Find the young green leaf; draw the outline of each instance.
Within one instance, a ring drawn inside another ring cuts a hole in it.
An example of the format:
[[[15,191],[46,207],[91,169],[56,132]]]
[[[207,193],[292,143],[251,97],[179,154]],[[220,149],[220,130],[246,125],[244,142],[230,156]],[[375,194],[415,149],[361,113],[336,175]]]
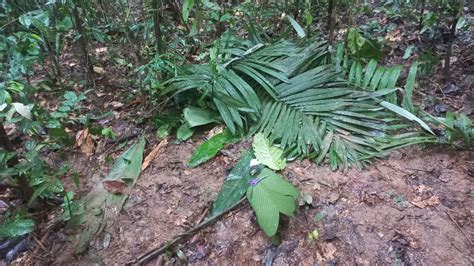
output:
[[[189,127],[188,123],[184,123],[178,128],[177,132],[177,136],[176,136],[178,140],[182,141],[186,141],[187,140],[193,135],[194,131],[194,130]]]
[[[286,164],[285,158],[283,158],[283,150],[277,147],[271,145],[270,141],[265,137],[263,133],[259,133],[254,136],[253,147],[255,154],[256,158],[263,164],[274,170],[281,170],[285,168]]]
[[[255,212],[257,217],[257,221],[260,226],[268,236],[274,236],[277,232],[279,221],[279,214],[282,213],[291,217],[296,209],[296,199],[300,193],[292,184],[285,180],[279,175],[267,168],[264,168],[257,178],[250,181],[250,186],[247,191],[247,198],[252,208]]]
[[[416,47],[413,45],[411,45],[407,47],[404,53],[403,58],[405,60],[409,58],[410,58],[411,54],[412,56],[413,49]]]

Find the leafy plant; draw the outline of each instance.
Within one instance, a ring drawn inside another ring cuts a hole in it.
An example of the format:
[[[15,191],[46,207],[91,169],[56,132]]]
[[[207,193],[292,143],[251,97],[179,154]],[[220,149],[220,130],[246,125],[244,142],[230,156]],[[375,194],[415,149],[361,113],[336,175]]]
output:
[[[209,108],[217,110],[231,133],[245,131],[260,132],[273,143],[277,143],[289,156],[307,156],[319,163],[328,158],[332,168],[346,169],[351,164],[361,167],[363,161],[375,156],[381,156],[386,151],[399,147],[422,142],[435,142],[435,138],[413,128],[398,136],[398,130],[410,128],[405,119],[414,120],[412,116],[384,103],[382,97],[387,97],[392,103],[396,103],[395,86],[401,68],[376,68],[376,61],[371,61],[364,69],[360,63],[354,61],[347,81],[344,74],[336,71],[334,66],[327,63],[330,57],[326,43],[314,41],[307,45],[302,46],[283,40],[272,45],[254,44],[245,41],[229,38],[212,49],[210,61],[206,64],[188,66],[184,73],[166,82],[167,87],[164,93],[180,93],[190,90],[196,90],[209,99]],[[426,125],[415,120],[426,129],[430,129]]]
[[[1,241],[7,238],[15,238],[29,233],[33,231],[35,227],[35,224],[33,220],[25,216],[24,212],[19,211],[14,214],[8,213],[5,217],[0,227],[0,241]]]
[[[290,183],[277,174],[265,167],[260,174],[254,179],[250,181],[250,186],[247,191],[247,198],[249,202],[256,214],[258,223],[260,226],[268,236],[274,236],[276,233],[279,225],[280,213],[282,213],[288,216],[293,216],[293,214],[296,209],[296,199],[300,192]]]

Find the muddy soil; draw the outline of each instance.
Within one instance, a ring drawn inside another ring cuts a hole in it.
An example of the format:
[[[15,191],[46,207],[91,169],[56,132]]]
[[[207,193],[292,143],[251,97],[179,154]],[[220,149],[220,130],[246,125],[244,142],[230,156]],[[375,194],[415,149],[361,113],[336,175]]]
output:
[[[474,263],[473,243],[474,237],[474,152],[451,150],[445,147],[423,149],[412,148],[395,152],[387,159],[379,160],[361,171],[352,169],[345,173],[332,171],[326,167],[316,165],[307,161],[295,162],[287,166],[283,174],[304,193],[312,196],[313,204],[299,207],[296,216],[290,219],[282,219],[280,227],[280,244],[276,245],[259,229],[255,216],[246,202],[220,219],[214,224],[202,230],[177,247],[190,264],[209,264],[216,265],[239,264],[291,265],[328,264],[353,264],[372,265],[377,264],[470,265]],[[48,240],[49,255],[48,263],[63,264],[72,262],[79,264],[103,263],[109,265],[123,264],[134,259],[149,250],[158,247],[197,223],[204,218],[220,188],[224,178],[247,144],[228,147],[217,158],[198,168],[188,170],[186,163],[195,147],[201,141],[178,144],[169,144],[166,149],[141,176],[131,195],[126,207],[114,221],[110,229],[98,236],[84,256],[72,256],[72,243],[68,239],[68,232],[63,228]],[[169,252],[152,261],[150,265],[184,264],[177,256]],[[316,240],[309,240],[308,233],[318,230],[319,236]]]

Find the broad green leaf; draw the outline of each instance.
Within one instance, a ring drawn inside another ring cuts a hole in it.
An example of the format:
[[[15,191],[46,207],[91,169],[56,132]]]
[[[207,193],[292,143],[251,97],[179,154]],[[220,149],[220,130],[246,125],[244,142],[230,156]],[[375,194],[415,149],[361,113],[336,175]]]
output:
[[[283,150],[279,148],[272,145],[269,140],[265,137],[263,133],[257,133],[254,137],[253,143],[253,147],[255,154],[256,158],[263,164],[274,170],[281,170],[285,168],[286,164],[285,158],[283,158]]]
[[[199,126],[205,125],[219,121],[219,117],[218,114],[210,110],[206,109],[199,108],[193,107],[188,107],[183,110],[183,112],[185,120],[191,128]]]
[[[199,146],[197,148],[193,153],[188,163],[188,167],[192,168],[196,167],[203,163],[208,161],[216,156],[221,149],[227,144],[235,142],[240,139],[232,134],[227,128],[224,131],[212,137],[204,142]]]
[[[16,219],[12,221],[8,221],[4,222],[0,228],[0,240],[2,240],[6,238],[13,238],[27,234],[33,231],[35,224],[33,220],[29,219]]]
[[[214,202],[212,210],[209,216],[211,217],[217,215],[231,206],[240,200],[245,194],[249,186],[249,182],[253,177],[250,172],[251,168],[250,162],[254,157],[250,151],[246,151],[241,157],[239,161],[235,165],[226,179],[215,201]]]
[[[194,0],[185,0],[183,1],[182,14],[183,19],[186,23],[188,20],[189,14],[192,9],[194,5]]]
[[[131,184],[135,184],[136,180],[140,173],[143,157],[143,153],[146,142],[144,137],[142,136],[139,141],[139,142],[130,147],[129,149],[120,156],[117,159],[108,175],[107,174],[106,180],[121,180]]]
[[[100,180],[92,190],[79,204],[81,207],[82,211],[71,218],[68,223],[68,226],[75,226],[78,222],[84,224],[81,234],[79,235],[75,250],[76,254],[84,252],[88,247],[90,242],[101,227],[107,225],[107,220],[119,214],[128,196],[124,194],[114,195],[105,190],[104,186],[102,181],[124,181],[129,186],[133,186],[136,182],[141,171],[141,167],[143,158],[143,153],[146,142],[143,135],[138,142],[133,145],[119,157],[117,159],[105,180]]]
[[[297,33],[300,38],[304,38],[306,35],[305,31],[304,30],[300,24],[292,17],[287,15],[287,17],[293,27]]]
[[[414,115],[408,111],[398,106],[385,101],[383,101],[379,104],[381,105],[393,112],[411,121],[413,121],[417,122],[420,126],[433,135],[435,135],[434,133],[428,125],[419,118]]]
[[[189,127],[188,123],[183,123],[178,129],[176,135],[177,133],[177,139],[181,141],[185,141],[187,140],[193,135],[194,131],[193,129]]]
[[[257,217],[257,221],[260,226],[268,236],[274,236],[277,232],[279,221],[279,213],[282,213],[291,217],[296,209],[296,199],[300,192],[290,183],[268,168],[264,168],[260,174],[253,180],[247,190],[247,198],[252,208],[255,212]]]

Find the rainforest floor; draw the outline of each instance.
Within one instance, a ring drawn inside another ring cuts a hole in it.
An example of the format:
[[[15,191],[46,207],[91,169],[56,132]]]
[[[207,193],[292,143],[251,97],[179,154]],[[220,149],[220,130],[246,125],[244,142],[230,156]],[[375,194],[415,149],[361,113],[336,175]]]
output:
[[[282,174],[305,194],[312,197],[312,204],[301,204],[293,218],[281,220],[278,246],[258,227],[254,213],[246,201],[210,225],[191,236],[175,247],[174,252],[167,252],[152,261],[150,265],[194,264],[226,265],[232,263],[236,264],[295,265],[325,264],[400,265],[474,265],[474,151],[450,146],[415,146],[393,152],[384,158],[377,159],[361,170],[351,168],[347,172],[333,171],[324,165],[317,165],[307,160],[290,162]],[[128,192],[129,198],[123,209],[95,239],[84,254],[76,255],[71,237],[79,232],[63,226],[52,226],[55,216],[43,216],[38,228],[33,234],[32,248],[17,258],[14,264],[25,265],[34,263],[49,264],[121,264],[132,261],[149,250],[160,246],[203,220],[206,216],[227,175],[239,158],[242,151],[251,147],[250,140],[226,146],[217,157],[197,168],[188,169],[187,162],[195,148],[206,139],[209,129],[194,135],[190,140],[180,143],[170,136],[164,149],[141,174],[135,186]],[[136,89],[128,85],[129,70],[110,63],[106,53],[128,54],[125,47],[102,47],[98,44],[93,51],[103,69],[95,74],[95,85],[85,101],[85,111],[98,114],[111,110],[114,115],[98,122],[105,127],[112,127],[118,138],[127,139],[121,144],[101,139],[93,139],[92,148],[87,154],[78,146],[59,152],[52,152],[46,156],[50,165],[68,164],[79,175],[80,185],[77,190],[68,176],[63,179],[69,190],[75,190],[78,197],[86,195],[111,168],[113,160],[135,141],[138,132],[146,132],[147,142],[145,156],[160,142],[147,118],[159,115],[164,110],[150,106],[146,97],[129,97],[129,91]],[[421,78],[415,91],[415,102],[434,115],[442,114],[448,110],[464,112],[472,117],[472,108],[466,104],[474,98],[474,74],[473,32],[460,36],[454,47],[451,81],[444,81],[441,68],[430,77]],[[80,80],[82,76],[77,48],[72,45],[61,59],[67,80]],[[410,64],[401,59],[407,45],[402,43],[399,48],[395,47],[387,62]],[[45,107],[57,105],[57,95],[40,95],[44,100]],[[320,234],[317,239],[310,239],[309,234],[316,231]],[[73,88],[78,92],[84,89],[81,84]],[[84,128],[71,128],[72,135]],[[139,125],[136,117],[146,118]]]

